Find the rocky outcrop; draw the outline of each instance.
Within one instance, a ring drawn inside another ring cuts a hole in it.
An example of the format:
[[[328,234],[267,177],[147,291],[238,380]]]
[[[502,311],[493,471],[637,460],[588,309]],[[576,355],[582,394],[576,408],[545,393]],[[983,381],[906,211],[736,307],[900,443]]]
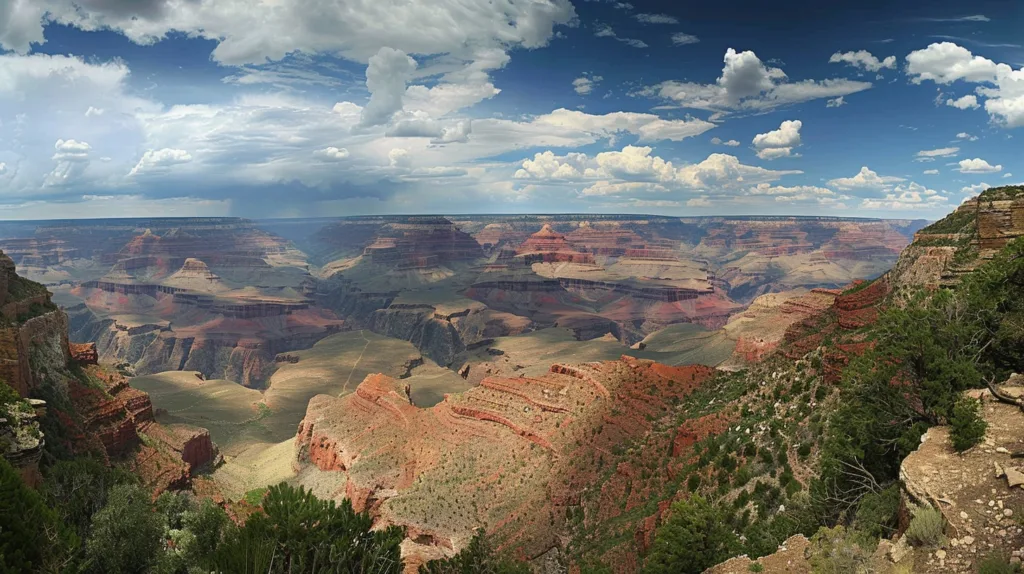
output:
[[[928,549],[914,549],[905,544],[898,564],[913,564],[915,572],[930,574],[942,572],[974,572],[974,565],[979,554],[1009,556],[1019,550],[1024,540],[1016,515],[1024,506],[1024,491],[1018,483],[1024,469],[1015,456],[1024,440],[1024,414],[1019,407],[996,401],[988,390],[967,393],[982,400],[981,414],[989,427],[983,442],[961,454],[954,452],[949,436],[950,428],[946,426],[931,427],[921,439],[921,445],[902,462],[899,476],[909,501],[915,504],[934,506],[941,511],[947,522],[948,543],[943,546],[941,559],[929,554]],[[1012,396],[1024,396],[1024,387],[1003,387],[1003,392]]]
[[[364,249],[363,256],[372,263],[402,270],[426,268],[457,261],[470,261],[483,255],[480,245],[469,235],[461,231],[450,221],[442,217],[409,217],[403,221],[386,224],[379,229],[375,241]]]
[[[69,343],[70,358],[74,362],[83,365],[94,365],[98,364],[98,353],[95,343]]]

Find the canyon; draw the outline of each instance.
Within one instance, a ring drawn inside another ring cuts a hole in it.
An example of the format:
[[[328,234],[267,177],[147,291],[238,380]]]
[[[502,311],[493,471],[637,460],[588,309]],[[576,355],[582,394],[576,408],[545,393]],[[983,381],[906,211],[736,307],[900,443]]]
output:
[[[0,365],[22,389],[34,388],[17,349],[33,346],[35,328],[64,336],[50,345],[93,376],[98,385],[72,392],[86,419],[76,427],[109,457],[127,457],[155,491],[188,487],[231,500],[278,480],[299,482],[325,498],[347,498],[380,523],[407,527],[403,556],[414,565],[460,550],[480,525],[520,558],[540,561],[572,551],[564,545],[585,497],[602,496],[609,509],[590,518],[596,524],[615,524],[645,507],[653,486],[622,462],[622,446],[659,434],[663,418],[721,372],[745,368],[780,350],[814,347],[816,322],[838,314],[846,328],[868,320],[874,300],[852,301],[840,290],[858,279],[873,279],[891,267],[925,221],[822,218],[683,218],[620,216],[528,215],[524,216],[388,216],[265,222],[228,218],[117,220],[0,224],[0,245],[23,274],[48,288],[4,307],[4,313],[25,318],[24,326],[5,335],[9,357]],[[729,418],[715,415],[676,425],[658,441],[673,461],[660,472],[676,473],[689,464],[691,446],[725,429]],[[639,553],[622,545],[612,561],[628,569]],[[606,479],[606,468],[620,469],[600,493],[587,488]],[[826,356],[825,365],[838,370],[844,357]]]

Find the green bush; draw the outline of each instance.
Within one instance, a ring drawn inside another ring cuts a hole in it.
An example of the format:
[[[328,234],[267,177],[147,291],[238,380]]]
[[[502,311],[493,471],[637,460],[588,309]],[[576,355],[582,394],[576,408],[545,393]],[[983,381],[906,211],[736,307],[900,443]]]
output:
[[[78,538],[61,523],[55,513],[47,507],[42,498],[36,491],[25,485],[17,471],[4,458],[0,456],[0,572],[26,572],[38,569],[55,567],[74,552],[78,545]]]
[[[267,572],[271,573],[302,572],[330,573],[371,572],[383,574],[400,573],[403,568],[399,546],[405,535],[403,528],[393,526],[377,531],[372,531],[372,520],[367,513],[356,513],[346,498],[339,506],[333,501],[321,501],[309,491],[282,483],[269,488],[262,504],[262,511],[251,515],[241,528],[228,525],[212,559],[201,560],[199,565],[206,569],[228,572]]]
[[[988,425],[980,415],[980,401],[969,397],[963,397],[955,403],[950,421],[951,429],[950,436],[953,447],[958,452],[963,452],[978,444],[983,440]]]
[[[707,568],[730,557],[738,545],[738,538],[728,525],[728,517],[725,511],[696,494],[673,505],[668,520],[658,529],[643,568],[644,574],[686,574],[703,572]]]
[[[809,559],[814,574],[849,574],[861,571],[870,558],[874,540],[862,533],[852,530],[847,530],[841,526],[833,528],[822,527],[811,539],[811,546],[809,550]]]
[[[998,554],[990,554],[979,563],[978,574],[1015,574],[1021,571],[1019,566],[1010,563],[1004,555]]]
[[[155,563],[162,543],[163,527],[161,517],[153,511],[148,492],[136,485],[115,485],[110,490],[106,506],[95,514],[86,548],[88,572],[143,572]]]
[[[945,522],[940,511],[930,506],[912,507],[912,518],[906,533],[907,541],[914,547],[932,547],[937,546],[943,541]]]
[[[896,531],[901,498],[899,485],[895,484],[879,492],[873,492],[866,495],[861,499],[854,518],[853,525],[856,529],[870,536],[877,538],[888,538]]]
[[[73,460],[59,461],[47,469],[42,491],[48,504],[56,511],[61,521],[76,532],[81,539],[86,539],[94,515],[107,504],[107,496],[110,488],[117,484],[131,484],[137,482],[137,478],[125,471],[108,468],[100,461],[90,458],[81,458]]]

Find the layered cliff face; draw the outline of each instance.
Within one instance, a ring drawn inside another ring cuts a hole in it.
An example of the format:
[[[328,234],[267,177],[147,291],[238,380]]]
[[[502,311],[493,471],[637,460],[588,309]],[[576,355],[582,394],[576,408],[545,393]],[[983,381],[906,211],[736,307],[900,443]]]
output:
[[[353,394],[340,399],[320,394],[312,400],[296,437],[301,481],[323,496],[349,498],[357,509],[368,509],[380,524],[405,524],[410,539],[404,550],[411,557],[462,547],[478,525],[501,534],[521,556],[532,558],[560,545],[558,535],[564,530],[568,507],[578,503],[579,490],[600,470],[602,451],[644,434],[651,426],[651,420],[665,412],[671,404],[700,386],[712,373],[707,367],[676,368],[624,357],[619,361],[573,365],[553,365],[548,374],[538,378],[485,378],[479,386],[459,395],[450,395],[434,407],[424,409],[411,405],[400,381],[378,375],[368,376]]]
[[[916,233],[912,244],[904,251],[890,274],[891,283],[897,291],[921,287],[930,288],[955,286],[961,277],[989,259],[1012,240],[1024,234],[1024,187],[1009,186],[987,189],[977,197],[967,200],[951,214]]]
[[[0,436],[3,447],[0,454],[20,468],[31,484],[38,480],[37,463],[44,447],[49,443],[57,452],[96,456],[110,461],[119,460],[140,471],[141,479],[157,493],[170,488],[187,488],[195,469],[213,462],[216,450],[204,429],[185,429],[155,424],[152,405],[147,394],[129,387],[127,378],[97,366],[99,354],[95,344],[69,344],[67,315],[50,303],[50,294],[41,286],[17,275],[13,261],[0,253],[0,293],[3,303],[0,307],[0,377],[21,396],[29,399],[24,403],[31,409],[11,409],[0,425],[0,435],[10,429],[12,441]],[[150,432],[157,437],[143,445],[142,438]],[[177,440],[185,434],[189,435],[185,441]]]

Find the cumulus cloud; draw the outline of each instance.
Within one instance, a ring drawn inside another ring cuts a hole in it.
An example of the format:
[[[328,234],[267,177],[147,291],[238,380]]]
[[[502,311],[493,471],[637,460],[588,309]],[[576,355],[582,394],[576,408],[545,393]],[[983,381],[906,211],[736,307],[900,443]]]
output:
[[[595,85],[599,83],[603,80],[603,77],[598,75],[590,75],[584,74],[583,76],[576,78],[573,82],[574,91],[580,95],[587,95],[591,93]]]
[[[978,137],[965,132],[961,132],[956,135],[957,139],[965,140],[970,141],[977,141]]]
[[[948,198],[936,191],[911,181],[908,185],[898,185],[882,199],[868,198],[862,200],[860,207],[864,209],[882,209],[898,211],[930,210],[947,205]]]
[[[845,63],[851,66],[871,72],[877,72],[883,69],[895,69],[896,65],[896,56],[889,56],[880,60],[869,52],[865,50],[857,50],[859,51],[841,52],[837,52],[832,55],[829,60],[830,63]]]
[[[793,149],[801,145],[801,138],[800,131],[803,123],[799,120],[788,120],[782,122],[779,129],[756,135],[752,142],[759,158],[769,160],[785,157],[791,157]]]
[[[840,107],[847,104],[843,95],[838,97],[827,100],[826,107],[833,108]]]
[[[959,147],[947,147],[930,150],[921,150],[915,154],[915,161],[924,162],[928,162],[933,161],[937,158],[953,157],[959,153],[960,149]]]
[[[736,147],[742,144],[738,140],[732,140],[724,141],[717,137],[715,137],[710,140],[713,145],[722,145],[732,147]]]
[[[980,107],[977,100],[976,96],[972,95],[966,95],[956,99],[946,99],[946,105],[949,106],[954,107],[961,110],[976,109]]]
[[[699,43],[700,39],[694,35],[680,32],[672,34],[671,39],[672,43],[677,46],[687,45]]]
[[[904,178],[893,176],[881,176],[864,165],[857,174],[849,178],[839,178],[828,181],[828,184],[833,187],[844,190],[867,189],[886,189],[892,186],[892,184],[904,181]]]
[[[923,172],[924,175],[937,175],[940,173],[939,170],[935,169],[928,169]]]
[[[730,47],[725,54],[723,72],[714,85],[689,82],[669,81],[641,89],[633,94],[664,99],[680,107],[706,110],[721,113],[736,111],[765,111],[810,100],[841,97],[871,88],[872,83],[839,79],[791,81],[780,68],[767,66],[751,51],[738,52]]]
[[[961,193],[972,195],[977,195],[993,186],[983,182],[982,183],[966,186],[961,189]]]
[[[1003,175],[1003,178],[1008,178],[1013,176],[1013,174],[1011,173],[1007,173]]]
[[[536,117],[532,122],[536,124],[603,134],[611,136],[622,131],[638,135],[640,142],[650,142],[662,140],[680,141],[686,138],[699,135],[716,127],[713,123],[695,118],[676,120],[666,120],[652,114],[628,112],[617,112],[601,115],[594,115],[575,110],[560,108],[548,114]]]
[[[318,157],[326,160],[337,161],[347,159],[350,155],[349,151],[345,148],[341,148],[331,146],[318,150],[314,154]]]
[[[972,174],[993,173],[1002,171],[1002,165],[991,165],[986,160],[978,158],[972,159],[964,159],[959,162],[959,172],[966,174]]]
[[[146,172],[150,172],[167,168],[174,165],[182,164],[191,162],[193,158],[188,151],[180,149],[165,148],[157,150],[147,150],[129,173],[129,177],[133,176]]]
[[[85,113],[85,117],[94,117],[103,115],[105,110],[91,106],[89,106]]]
[[[974,55],[969,50],[951,42],[932,43],[927,48],[910,53],[907,57],[907,72],[914,84],[929,81],[944,85],[959,81],[980,84],[975,90],[976,96],[985,98],[984,108],[994,121],[1008,127],[1024,127],[1024,68],[1015,70],[1011,66]],[[979,105],[977,99],[972,103],[970,99],[960,98],[961,105],[968,107]]]
[[[395,148],[388,153],[389,165],[393,168],[407,168],[411,166],[411,158],[407,149],[401,148]]]
[[[373,126],[387,123],[394,114],[402,109],[407,84],[412,78],[417,66],[417,62],[402,51],[383,46],[369,61],[366,71],[366,84],[370,94],[369,101],[362,111],[361,126]]]
[[[783,202],[790,203],[794,202],[813,201],[823,205],[830,205],[834,207],[846,208],[844,204],[839,203],[840,196],[830,189],[818,186],[776,186],[766,183],[762,183],[749,189],[750,195],[763,195],[772,196],[776,202]]]
[[[799,171],[776,171],[742,164],[735,156],[724,154],[712,154],[697,164],[676,166],[660,157],[652,154],[652,148],[644,146],[626,146],[620,151],[603,152],[592,157],[582,153],[570,153],[560,157],[550,151],[538,153],[531,159],[524,160],[513,177],[525,180],[572,181],[601,180],[601,184],[590,191],[595,195],[599,189],[606,196],[613,190],[624,191],[641,189],[641,186],[614,186],[613,184],[632,182],[645,182],[669,189],[707,190],[740,189],[744,187],[777,180],[786,175],[803,173]],[[648,186],[642,189],[655,189]]]

